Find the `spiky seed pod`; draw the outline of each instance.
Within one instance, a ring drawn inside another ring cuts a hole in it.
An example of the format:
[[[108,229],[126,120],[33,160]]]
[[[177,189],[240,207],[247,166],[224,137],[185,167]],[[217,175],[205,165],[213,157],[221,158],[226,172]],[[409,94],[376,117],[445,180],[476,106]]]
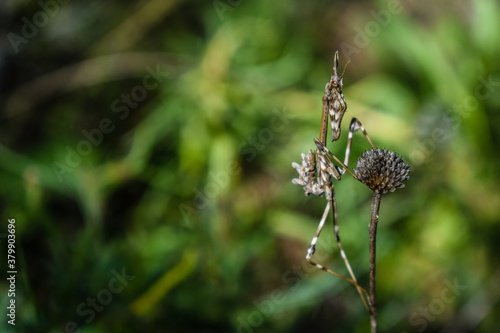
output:
[[[378,149],[372,149],[363,153],[362,157],[357,160],[357,167],[354,171],[359,180],[373,190],[378,190],[383,194],[389,192],[394,192],[397,188],[401,188],[405,186],[403,182],[409,179],[409,174],[411,171],[410,166],[404,163],[401,157],[397,154],[388,150],[376,148]]]

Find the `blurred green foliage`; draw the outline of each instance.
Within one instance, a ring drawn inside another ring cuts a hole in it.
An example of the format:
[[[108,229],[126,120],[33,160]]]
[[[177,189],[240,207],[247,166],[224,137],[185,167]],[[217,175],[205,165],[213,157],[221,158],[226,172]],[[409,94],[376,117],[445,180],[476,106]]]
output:
[[[349,60],[344,77],[344,94],[348,107],[340,140],[328,147],[343,158],[350,117],[360,118],[376,146],[396,150],[414,170],[406,187],[382,198],[378,237],[378,287],[380,332],[495,332],[500,311],[498,256],[499,233],[500,105],[500,5],[494,0],[460,1],[362,1],[350,2],[262,0],[216,1],[72,1],[65,4],[49,0],[2,3],[1,87],[0,160],[2,272],[6,272],[7,219],[16,219],[16,327],[8,325],[5,314],[0,322],[1,332],[234,332],[367,332],[370,320],[353,286],[307,265],[304,256],[325,206],[324,198],[305,197],[301,188],[290,181],[297,175],[290,164],[314,146],[313,138],[318,135],[324,84],[329,80],[334,51],[339,49],[341,68]],[[371,192],[347,175],[336,186],[342,242],[361,284],[367,285],[369,223]],[[317,259],[345,275],[329,222],[318,244]],[[369,146],[360,134],[356,132],[350,166]],[[1,279],[0,307],[6,311],[8,282]]]

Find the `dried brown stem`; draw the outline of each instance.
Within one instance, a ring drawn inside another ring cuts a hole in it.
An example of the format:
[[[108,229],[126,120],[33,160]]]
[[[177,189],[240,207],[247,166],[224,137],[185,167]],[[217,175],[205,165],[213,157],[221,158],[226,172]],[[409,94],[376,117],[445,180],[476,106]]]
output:
[[[377,333],[377,320],[376,297],[376,234],[379,215],[379,211],[382,193],[378,190],[374,190],[373,194],[373,198],[371,208],[371,218],[369,228],[369,238],[370,242],[369,249],[369,282],[370,284],[369,288],[371,311],[370,310],[371,328],[371,333]]]

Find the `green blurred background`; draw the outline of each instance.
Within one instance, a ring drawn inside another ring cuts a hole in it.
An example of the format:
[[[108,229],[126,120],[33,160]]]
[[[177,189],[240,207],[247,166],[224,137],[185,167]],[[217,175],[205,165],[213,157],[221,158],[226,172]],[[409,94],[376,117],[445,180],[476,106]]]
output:
[[[302,188],[290,182],[297,175],[290,163],[300,161],[300,154],[314,148],[313,137],[318,136],[324,86],[330,78],[334,52],[339,49],[341,70],[349,59],[344,78],[344,94],[348,107],[340,140],[328,148],[343,159],[350,117],[359,117],[377,147],[396,150],[414,170],[405,188],[383,196],[378,235],[378,295],[380,332],[496,332],[500,313],[499,227],[500,53],[500,4],[493,0],[459,1],[297,1],[231,0],[209,1],[41,1],[3,1],[0,5],[2,38],[0,45],[1,94],[0,151],[1,229],[0,332],[368,332],[369,317],[353,285],[307,265],[304,257],[325,206],[325,198],[305,197]],[[343,246],[362,285],[367,285],[368,244],[371,192],[348,175],[335,184]],[[7,219],[16,220],[16,326],[7,324]],[[347,274],[334,243],[331,216],[318,245],[317,259],[341,273]],[[361,134],[356,132],[350,166],[369,146]]]

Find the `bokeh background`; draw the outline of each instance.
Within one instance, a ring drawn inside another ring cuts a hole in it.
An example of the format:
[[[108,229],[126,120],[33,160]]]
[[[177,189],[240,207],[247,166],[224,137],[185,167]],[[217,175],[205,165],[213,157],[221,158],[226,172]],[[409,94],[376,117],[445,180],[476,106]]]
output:
[[[414,170],[405,188],[383,196],[378,234],[378,299],[380,332],[496,332],[500,313],[499,227],[500,215],[500,145],[500,4],[494,0],[456,1],[298,1],[230,0],[68,1],[1,1],[0,80],[0,157],[1,229],[0,332],[368,332],[370,319],[353,285],[307,265],[304,257],[325,206],[325,198],[305,197],[301,187],[290,182],[297,175],[290,163],[300,161],[300,154],[314,148],[313,138],[318,136],[324,86],[330,78],[334,52],[339,50],[341,70],[345,65],[344,94],[348,107],[340,140],[328,147],[343,159],[350,117],[359,117],[377,147],[396,150]],[[367,286],[368,243],[371,191],[347,175],[336,186],[342,243],[361,284]],[[8,303],[6,273],[7,219],[16,220],[16,326],[9,325],[5,314]],[[318,244],[317,259],[342,274],[347,274],[335,245],[330,217]],[[350,166],[369,146],[361,134],[356,132]]]

